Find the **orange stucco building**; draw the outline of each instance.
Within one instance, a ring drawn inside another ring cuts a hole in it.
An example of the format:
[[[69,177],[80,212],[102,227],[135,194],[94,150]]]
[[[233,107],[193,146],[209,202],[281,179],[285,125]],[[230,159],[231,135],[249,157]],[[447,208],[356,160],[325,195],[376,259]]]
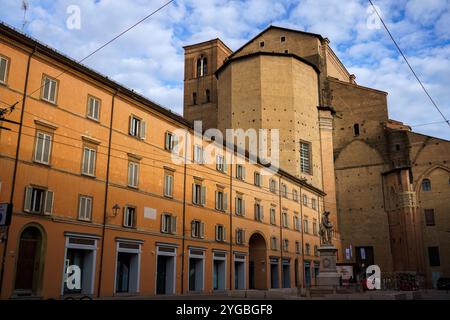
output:
[[[318,268],[318,224],[326,203],[323,189],[282,170],[270,175],[267,167],[208,139],[195,142],[192,123],[147,99],[36,41],[2,24],[0,28],[0,59],[4,67],[0,81],[0,100],[3,107],[15,104],[15,109],[2,119],[0,134],[0,203],[13,203],[12,223],[8,229],[3,228],[0,255],[5,258],[2,267],[1,298],[39,297],[52,298],[79,294],[106,297],[125,295],[174,294],[244,289],[292,288],[314,284]],[[211,150],[215,162],[203,163],[203,154]],[[73,274],[81,274],[79,285],[71,280]]]

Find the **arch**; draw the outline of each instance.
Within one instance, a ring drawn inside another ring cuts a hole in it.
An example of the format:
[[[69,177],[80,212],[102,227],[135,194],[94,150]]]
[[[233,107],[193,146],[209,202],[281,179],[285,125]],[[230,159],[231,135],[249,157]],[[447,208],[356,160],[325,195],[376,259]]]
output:
[[[384,158],[380,152],[380,151],[370,145],[364,141],[360,140],[354,140],[344,146],[339,152],[335,159],[335,166],[338,167],[354,166],[361,165],[381,165],[385,163]]]
[[[22,227],[18,234],[17,245],[16,244],[17,250],[14,273],[13,294],[19,296],[39,296],[42,290],[43,278],[47,237],[45,230],[40,224],[33,222],[27,224]]]
[[[437,164],[433,165],[418,176],[417,180],[414,183],[414,190],[418,193],[421,191],[422,181],[425,179],[435,170],[441,169],[449,173],[450,175],[450,168],[441,164]]]
[[[267,243],[265,238],[263,234],[259,232],[254,232],[249,239],[249,285],[250,289],[260,289],[264,290],[267,289],[267,271]]]
[[[201,77],[206,76],[207,72],[207,65],[208,61],[206,57],[203,54],[197,59],[196,64],[196,74],[197,78]]]

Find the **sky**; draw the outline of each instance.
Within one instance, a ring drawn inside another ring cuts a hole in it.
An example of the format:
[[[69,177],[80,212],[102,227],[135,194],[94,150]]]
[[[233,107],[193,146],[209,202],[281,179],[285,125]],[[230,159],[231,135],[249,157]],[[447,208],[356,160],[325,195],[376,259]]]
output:
[[[320,34],[330,39],[330,45],[350,72],[356,75],[356,83],[388,92],[389,117],[413,126],[413,131],[450,140],[450,128],[433,106],[393,44],[367,1],[361,0],[338,1],[334,0],[277,0],[177,0],[83,62],[93,69],[142,94],[152,100],[182,115],[184,67],[183,46],[220,37],[233,51],[237,49],[254,36],[271,24]],[[127,28],[167,2],[166,0],[29,0],[24,23],[24,13],[20,0],[0,0],[0,20],[16,28],[76,60],[80,60]],[[450,0],[373,0],[385,22],[422,82],[446,117],[450,119]]]

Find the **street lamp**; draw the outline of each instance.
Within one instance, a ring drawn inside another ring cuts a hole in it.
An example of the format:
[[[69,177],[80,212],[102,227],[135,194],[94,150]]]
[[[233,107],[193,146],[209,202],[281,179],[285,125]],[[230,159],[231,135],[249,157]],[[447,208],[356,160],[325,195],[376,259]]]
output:
[[[121,207],[117,204],[115,204],[112,208],[113,212],[113,216],[116,217],[119,212],[119,211]]]

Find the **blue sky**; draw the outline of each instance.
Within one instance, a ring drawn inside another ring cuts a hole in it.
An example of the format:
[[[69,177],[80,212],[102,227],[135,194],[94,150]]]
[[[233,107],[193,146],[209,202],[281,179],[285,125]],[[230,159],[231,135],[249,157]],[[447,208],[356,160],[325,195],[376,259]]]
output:
[[[304,0],[300,1],[286,0],[281,1],[259,0],[238,1],[216,0],[176,0],[175,2],[87,60],[84,64],[139,92],[153,100],[181,114],[182,106],[184,69],[183,46],[219,37],[234,51],[252,37],[271,24],[318,33],[330,39],[330,44],[351,73],[355,73],[357,84],[388,91],[389,117],[413,125],[442,121],[441,117],[431,104],[391,42],[383,28],[377,28],[368,1]],[[28,0],[27,23],[23,31],[77,60],[82,58],[107,41],[166,2],[165,0]],[[411,64],[445,115],[450,119],[450,0],[400,0],[396,1],[374,0],[392,33],[407,56]],[[20,0],[0,0],[0,20],[22,30],[23,14]],[[414,131],[450,140],[450,128],[443,122],[413,127]],[[72,5],[77,5],[80,10],[81,29],[71,29],[67,27],[68,9]]]

